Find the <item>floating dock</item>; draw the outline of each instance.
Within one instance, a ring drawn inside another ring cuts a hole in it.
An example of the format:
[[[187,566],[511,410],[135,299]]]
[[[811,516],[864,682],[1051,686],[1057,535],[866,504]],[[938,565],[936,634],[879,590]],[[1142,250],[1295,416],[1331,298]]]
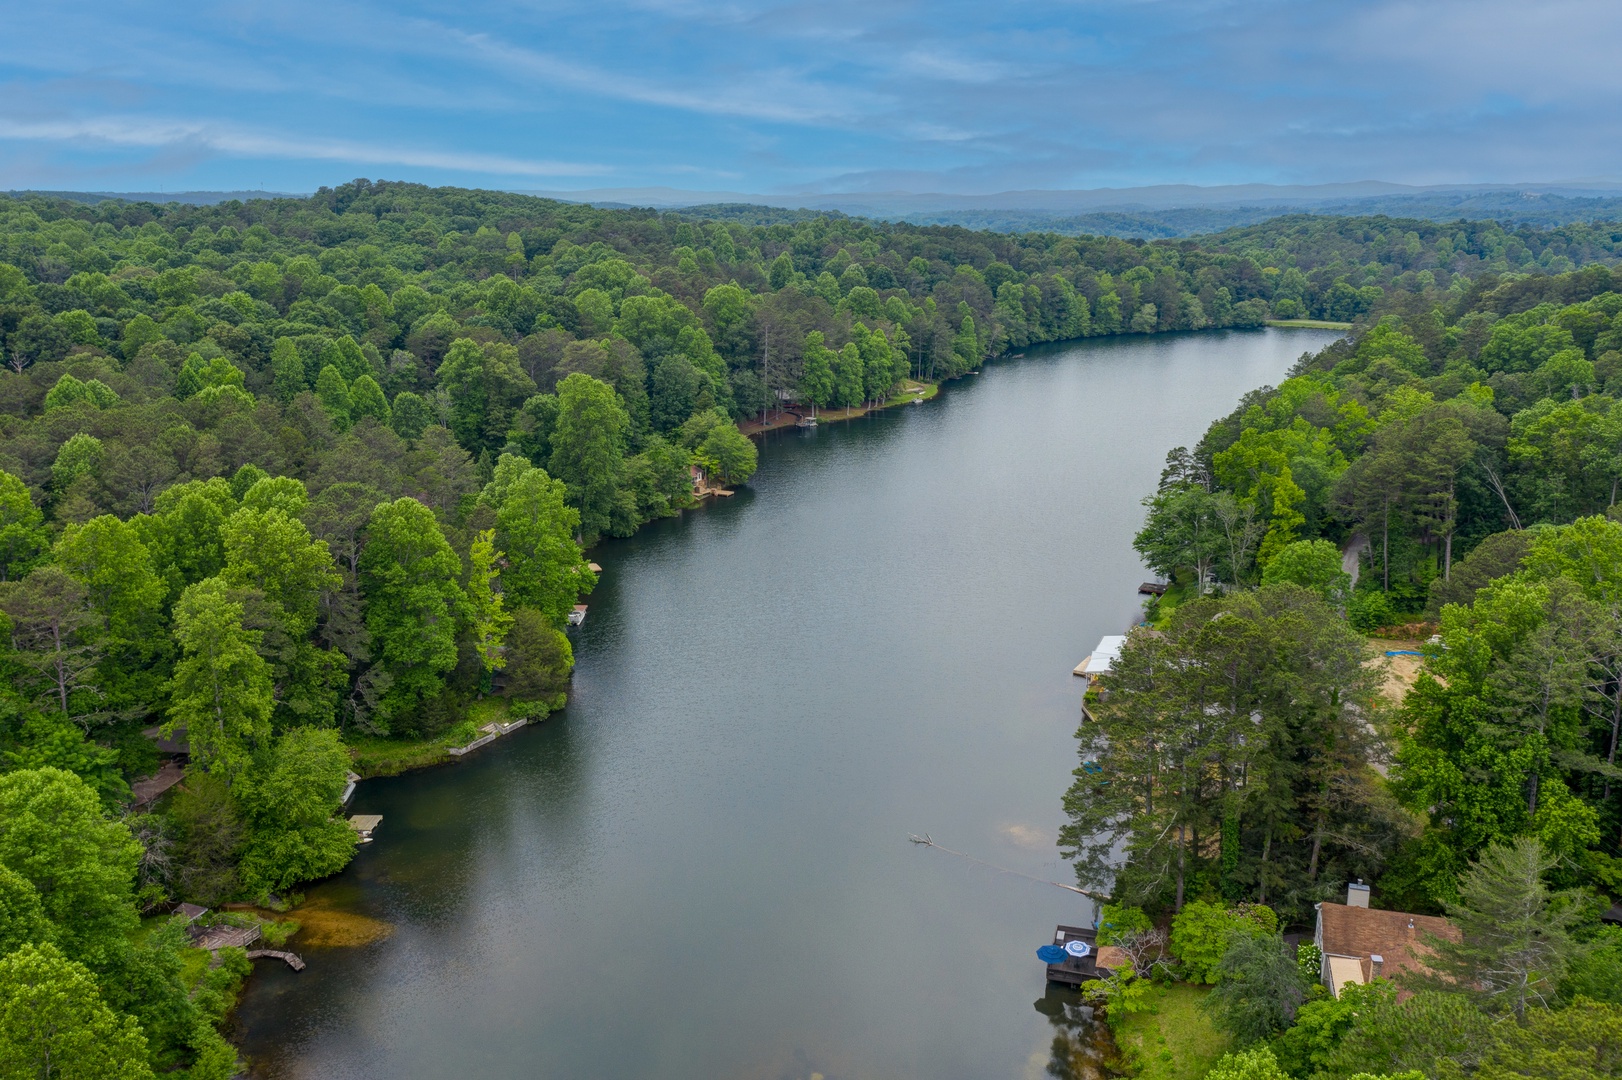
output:
[[[372,833],[380,824],[383,819],[381,815],[353,815],[348,819],[348,823],[356,832],[359,836],[361,843],[369,843],[372,839]]]
[[[1076,986],[1102,977],[1097,962],[1099,952],[1096,940],[1096,930],[1082,927],[1058,925],[1052,943],[1062,948],[1076,941],[1082,942],[1089,948],[1085,957],[1067,956],[1063,963],[1047,965],[1047,981],[1055,983]]]

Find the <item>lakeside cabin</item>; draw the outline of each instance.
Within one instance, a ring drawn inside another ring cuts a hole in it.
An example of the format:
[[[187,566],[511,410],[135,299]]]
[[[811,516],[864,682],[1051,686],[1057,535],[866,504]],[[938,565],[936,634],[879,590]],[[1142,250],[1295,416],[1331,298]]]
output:
[[[1376,978],[1391,978],[1400,972],[1421,969],[1429,952],[1424,936],[1459,941],[1459,931],[1445,918],[1370,908],[1370,888],[1360,881],[1348,885],[1346,905],[1324,902],[1316,904],[1316,924],[1313,942],[1321,951],[1320,981],[1336,998],[1348,984],[1366,984]]]
[[[154,743],[160,755],[160,768],[153,775],[136,780],[131,785],[132,805],[137,808],[149,807],[163,794],[184,780],[186,765],[190,757],[189,737],[185,725],[178,725],[170,735],[164,736],[160,725],[143,729],[142,735]]]

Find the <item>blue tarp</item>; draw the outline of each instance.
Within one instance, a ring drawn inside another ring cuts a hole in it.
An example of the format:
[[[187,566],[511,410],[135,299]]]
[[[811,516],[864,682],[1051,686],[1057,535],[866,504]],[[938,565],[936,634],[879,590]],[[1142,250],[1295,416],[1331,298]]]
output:
[[[1062,963],[1067,959],[1067,954],[1064,949],[1056,945],[1045,945],[1038,948],[1037,955],[1040,960],[1046,964],[1057,964]]]

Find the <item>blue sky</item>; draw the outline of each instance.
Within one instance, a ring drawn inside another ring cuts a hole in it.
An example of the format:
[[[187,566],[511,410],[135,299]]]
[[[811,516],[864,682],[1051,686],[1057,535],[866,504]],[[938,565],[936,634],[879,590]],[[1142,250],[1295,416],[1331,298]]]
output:
[[[1584,0],[1444,0],[1313,3],[1132,0],[1098,3],[691,2],[678,0],[568,2],[352,3],[285,0],[87,3],[9,0],[0,29],[0,186],[105,190],[272,189],[298,192],[360,176],[521,189],[575,189],[653,185],[756,192],[912,190],[968,193],[1169,183],[1308,183],[1376,179],[1408,183],[1518,182],[1622,178],[1622,4]]]

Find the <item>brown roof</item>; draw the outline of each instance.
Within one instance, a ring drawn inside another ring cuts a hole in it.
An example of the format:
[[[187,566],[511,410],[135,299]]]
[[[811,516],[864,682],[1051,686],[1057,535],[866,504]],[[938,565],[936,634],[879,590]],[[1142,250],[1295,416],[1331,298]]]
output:
[[[1428,952],[1423,943],[1425,934],[1453,941],[1459,940],[1459,932],[1444,918],[1324,902],[1318,907],[1322,933],[1322,948],[1325,954],[1356,957],[1361,961],[1365,981],[1373,977],[1370,955],[1380,955],[1383,959],[1381,975],[1389,979],[1401,971],[1415,970],[1423,966],[1420,958]]]
[[[1095,963],[1096,967],[1113,971],[1126,965],[1129,961],[1126,953],[1117,946],[1107,945],[1098,947]]]

